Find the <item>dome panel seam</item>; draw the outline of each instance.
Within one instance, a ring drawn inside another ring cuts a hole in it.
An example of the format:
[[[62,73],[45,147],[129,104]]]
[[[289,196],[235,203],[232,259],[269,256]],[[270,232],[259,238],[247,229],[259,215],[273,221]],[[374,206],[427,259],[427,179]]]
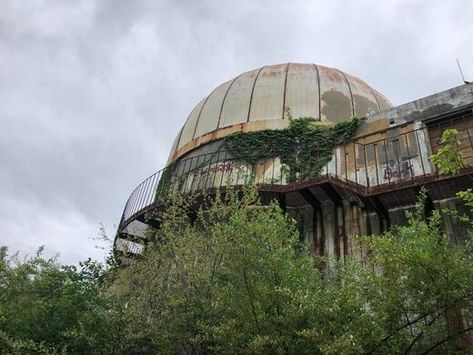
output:
[[[256,84],[257,81],[260,73],[266,66],[264,66],[260,68],[257,73],[255,79],[253,83],[250,99],[248,110],[247,118],[246,122],[249,122],[251,112],[253,97]]]
[[[351,86],[347,77],[345,73],[339,69],[337,67],[338,72],[340,72],[343,76],[345,80],[349,90],[351,103],[352,109],[352,114],[354,117],[355,113],[355,108],[354,99],[352,91]]]
[[[320,122],[322,121],[321,106],[321,92],[320,79],[320,75],[318,65],[314,63],[314,65],[313,63],[317,76],[318,94],[318,108],[319,112],[318,114],[318,118]]]
[[[287,84],[289,67],[291,63],[289,61],[286,66],[285,75],[284,87],[283,92],[283,96],[282,115],[282,119],[285,119],[285,110],[286,100]]]
[[[237,76],[231,81],[231,82],[225,93],[223,98],[222,101],[219,114],[217,125],[217,129],[221,128],[220,126],[222,113],[227,96],[231,88],[236,80],[241,77],[242,74],[241,74]]]

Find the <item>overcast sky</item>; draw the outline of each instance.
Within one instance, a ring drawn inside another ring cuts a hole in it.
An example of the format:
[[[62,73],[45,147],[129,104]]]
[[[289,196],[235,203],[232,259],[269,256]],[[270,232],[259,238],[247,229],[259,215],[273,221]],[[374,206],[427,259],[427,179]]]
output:
[[[164,166],[173,139],[194,106],[216,86],[240,73],[263,65],[287,62],[306,62],[333,66],[361,78],[384,94],[396,105],[462,84],[455,59],[459,57],[466,77],[473,81],[473,2],[468,0],[446,1],[303,1],[212,0],[135,1],[125,0],[82,1],[76,0],[0,0],[0,243],[27,254],[44,244],[49,255],[60,253],[62,262],[73,263],[88,257],[101,258],[102,252],[94,248],[100,222],[112,238],[128,195],[139,182]]]

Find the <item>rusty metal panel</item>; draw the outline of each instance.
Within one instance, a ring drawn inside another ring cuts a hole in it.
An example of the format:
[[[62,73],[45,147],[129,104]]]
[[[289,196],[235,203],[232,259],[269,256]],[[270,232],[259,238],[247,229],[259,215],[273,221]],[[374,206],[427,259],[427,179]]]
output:
[[[251,100],[251,106],[249,118],[249,121],[276,119],[282,119],[283,115],[284,95],[286,71],[287,64],[281,64],[264,67],[259,74],[255,83],[253,93]]]
[[[321,121],[328,121],[334,123],[345,120],[350,119],[352,115],[352,98],[350,93],[350,89],[344,76],[341,72],[336,69],[322,66],[318,66],[320,78],[321,96]]]
[[[189,116],[183,128],[181,136],[179,143],[178,149],[185,145],[185,144],[193,139],[198,117],[201,109],[205,101],[205,97],[193,110]]]
[[[205,104],[202,109],[197,125],[194,137],[198,137],[205,134],[210,132],[218,128],[220,112],[223,100],[228,89],[231,84],[232,80],[230,80],[222,84],[215,89],[209,96]]]
[[[291,114],[293,118],[306,117],[312,117],[320,121],[319,98],[319,92],[317,72],[314,64],[290,64],[288,69],[286,89],[285,107],[289,108]],[[287,118],[287,112],[285,112],[284,118]]]
[[[259,70],[254,70],[242,74],[234,81],[227,94],[223,106],[222,114],[220,122],[220,127],[224,127],[229,126],[247,121],[250,99],[255,79]]]
[[[355,115],[359,117],[364,117],[368,114],[376,113],[379,109],[377,99],[374,94],[372,90],[365,82],[358,78],[350,75],[349,74],[345,74],[347,78],[350,85],[351,91],[353,98]]]

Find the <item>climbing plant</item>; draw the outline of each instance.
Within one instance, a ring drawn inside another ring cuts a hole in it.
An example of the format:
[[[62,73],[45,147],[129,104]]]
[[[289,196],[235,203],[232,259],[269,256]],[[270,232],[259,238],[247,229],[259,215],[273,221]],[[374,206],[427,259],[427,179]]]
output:
[[[175,162],[171,162],[163,171],[156,189],[155,195],[155,199],[156,201],[163,198],[167,197],[172,186],[174,174],[179,165]]]
[[[300,181],[320,175],[323,168],[331,159],[334,147],[344,144],[354,136],[361,120],[355,116],[350,120],[340,122],[332,126],[318,124],[314,118],[307,117],[296,119],[291,119],[289,127],[282,130],[265,130],[253,132],[239,132],[224,138],[222,148],[228,151],[235,159],[242,160],[252,165],[262,160],[279,157],[288,182]]]
[[[435,154],[431,155],[430,158],[431,162],[436,165],[440,172],[444,174],[458,174],[465,166],[465,161],[462,156],[461,149],[461,143],[458,137],[459,133],[457,129],[446,129],[442,134],[440,142],[442,146],[438,150]]]

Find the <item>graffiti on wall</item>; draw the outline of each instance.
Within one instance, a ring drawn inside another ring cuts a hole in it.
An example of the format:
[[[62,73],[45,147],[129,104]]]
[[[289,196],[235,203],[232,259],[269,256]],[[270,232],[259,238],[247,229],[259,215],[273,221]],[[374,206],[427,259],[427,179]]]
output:
[[[205,168],[201,168],[195,171],[194,174],[194,178],[198,178],[203,176],[205,175],[214,174],[219,172],[224,173],[231,173],[233,170],[233,162],[220,162],[210,167]]]
[[[384,169],[383,180],[391,180],[404,179],[412,177],[415,175],[413,166],[412,161],[408,160],[401,163],[390,161]]]

